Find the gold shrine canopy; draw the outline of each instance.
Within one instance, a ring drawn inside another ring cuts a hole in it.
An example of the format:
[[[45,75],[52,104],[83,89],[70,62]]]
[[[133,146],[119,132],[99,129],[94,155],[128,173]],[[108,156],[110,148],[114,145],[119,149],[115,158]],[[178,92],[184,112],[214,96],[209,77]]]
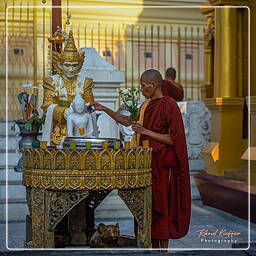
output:
[[[123,200],[135,218],[138,224],[137,237],[137,246],[142,247],[150,247],[151,243],[151,211],[152,207],[151,192],[151,166],[152,148],[137,147],[128,149],[91,149],[87,150],[73,149],[60,149],[50,148],[44,149],[24,148],[22,152],[24,165],[23,184],[26,186],[29,210],[32,222],[32,232],[31,243],[33,248],[55,248],[55,229],[58,223],[77,205],[85,199],[92,198],[94,202],[94,210],[112,189],[118,189],[118,194]]]

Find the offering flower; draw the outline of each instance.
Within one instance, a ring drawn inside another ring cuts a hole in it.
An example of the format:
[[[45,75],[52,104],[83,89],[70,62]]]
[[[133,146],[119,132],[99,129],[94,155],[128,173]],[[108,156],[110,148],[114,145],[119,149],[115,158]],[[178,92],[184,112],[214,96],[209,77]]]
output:
[[[136,121],[138,120],[139,108],[139,96],[140,90],[133,87],[132,88],[120,90],[120,96],[127,110],[128,111],[129,111],[131,115],[130,114],[131,121]]]

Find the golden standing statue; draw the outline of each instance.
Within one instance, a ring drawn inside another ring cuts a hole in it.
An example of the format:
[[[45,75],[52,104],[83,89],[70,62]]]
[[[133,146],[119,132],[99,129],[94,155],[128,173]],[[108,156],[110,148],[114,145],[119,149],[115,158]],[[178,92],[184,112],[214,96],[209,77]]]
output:
[[[42,108],[46,114],[46,120],[43,132],[43,140],[48,141],[48,145],[57,145],[67,136],[66,122],[67,116],[72,113],[72,109],[70,105],[77,94],[80,94],[86,103],[93,102],[94,98],[92,91],[93,85],[93,80],[89,78],[81,78],[78,74],[82,67],[84,59],[84,53],[79,53],[75,44],[72,31],[70,31],[66,46],[60,54],[57,52],[53,52],[53,64],[58,73],[43,80],[44,95]]]

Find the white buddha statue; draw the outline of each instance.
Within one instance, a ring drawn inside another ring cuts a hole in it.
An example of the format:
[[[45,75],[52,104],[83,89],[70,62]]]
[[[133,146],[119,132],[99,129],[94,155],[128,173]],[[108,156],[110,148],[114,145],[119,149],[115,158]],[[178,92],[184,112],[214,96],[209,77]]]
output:
[[[67,120],[67,131],[68,137],[85,137],[90,138],[95,137],[91,134],[93,134],[93,123],[91,115],[87,112],[86,111],[86,106],[83,98],[79,95],[80,94],[76,95],[74,100],[71,105],[72,110],[73,110],[71,114],[68,115]]]

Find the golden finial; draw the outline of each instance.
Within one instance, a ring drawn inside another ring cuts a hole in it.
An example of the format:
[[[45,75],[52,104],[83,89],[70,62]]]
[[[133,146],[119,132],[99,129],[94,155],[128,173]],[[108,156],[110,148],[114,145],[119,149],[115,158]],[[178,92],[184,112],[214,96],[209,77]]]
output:
[[[68,40],[66,45],[64,49],[65,52],[77,52],[77,50],[74,40],[73,36],[73,32],[71,31],[70,30]]]

